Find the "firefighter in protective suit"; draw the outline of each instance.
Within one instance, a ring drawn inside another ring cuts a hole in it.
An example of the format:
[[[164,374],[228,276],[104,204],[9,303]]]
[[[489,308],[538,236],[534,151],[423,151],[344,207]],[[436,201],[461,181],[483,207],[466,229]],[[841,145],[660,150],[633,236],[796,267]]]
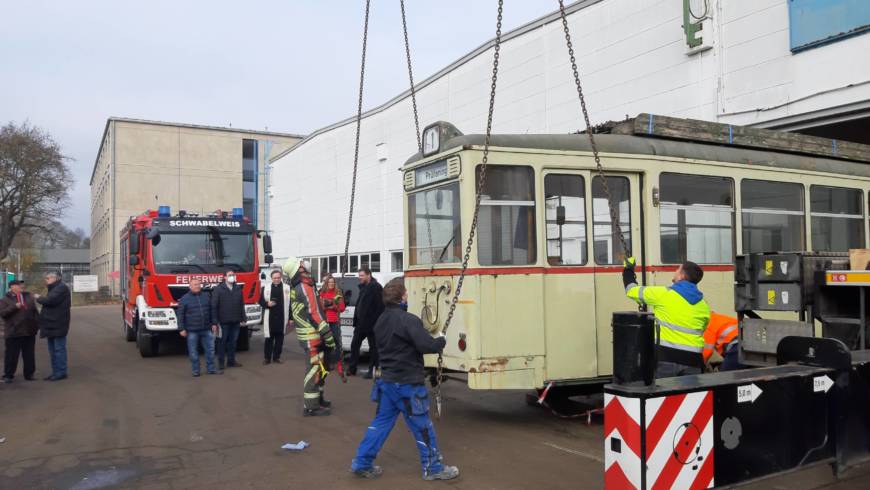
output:
[[[329,325],[319,303],[314,281],[300,260],[295,257],[289,257],[283,267],[283,271],[290,280],[291,285],[290,302],[291,314],[296,326],[297,337],[306,354],[306,369],[303,392],[305,416],[329,415],[331,403],[324,398],[323,391],[327,371],[325,351],[337,348]]]
[[[673,377],[701,373],[704,365],[702,353],[704,346],[704,334],[711,315],[710,309],[697,285],[703,277],[703,270],[695,262],[685,262],[678,268],[673,277],[671,286],[638,286],[635,270],[635,259],[631,257],[626,260],[623,277],[626,294],[632,300],[652,307],[655,316],[656,332],[656,351],[658,360],[656,374],[658,378]]]

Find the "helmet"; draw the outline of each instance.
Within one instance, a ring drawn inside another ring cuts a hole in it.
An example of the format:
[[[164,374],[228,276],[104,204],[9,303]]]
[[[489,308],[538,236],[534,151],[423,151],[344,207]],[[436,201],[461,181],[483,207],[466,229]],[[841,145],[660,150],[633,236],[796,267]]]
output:
[[[291,279],[295,276],[299,269],[302,264],[301,260],[297,257],[291,255],[285,262],[283,266],[283,271],[286,276]]]

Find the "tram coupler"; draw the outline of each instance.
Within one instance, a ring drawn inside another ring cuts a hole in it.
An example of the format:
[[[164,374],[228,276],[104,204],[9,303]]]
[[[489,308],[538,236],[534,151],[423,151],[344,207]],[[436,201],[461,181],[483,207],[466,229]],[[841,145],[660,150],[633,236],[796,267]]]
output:
[[[651,384],[612,384],[605,386],[605,487],[609,489],[708,488],[745,483],[796,470],[812,464],[830,463],[838,476],[848,467],[867,460],[870,453],[870,351],[849,351],[840,340],[823,338],[785,337],[777,347],[778,366],[659,379]]]

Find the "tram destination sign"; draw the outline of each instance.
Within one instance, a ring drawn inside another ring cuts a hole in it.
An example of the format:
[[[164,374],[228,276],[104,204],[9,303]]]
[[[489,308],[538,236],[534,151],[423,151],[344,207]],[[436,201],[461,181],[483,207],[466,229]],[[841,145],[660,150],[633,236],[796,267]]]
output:
[[[415,170],[415,179],[414,183],[416,188],[422,186],[448,179],[449,177],[448,165],[447,160],[442,160]]]

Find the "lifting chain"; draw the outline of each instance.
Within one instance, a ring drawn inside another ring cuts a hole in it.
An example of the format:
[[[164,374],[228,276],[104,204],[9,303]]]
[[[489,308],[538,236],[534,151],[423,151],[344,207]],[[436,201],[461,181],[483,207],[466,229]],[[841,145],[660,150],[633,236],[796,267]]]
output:
[[[598,174],[608,205],[611,221],[617,236],[622,246],[625,258],[631,256],[631,250],[622,230],[618,215],[617,206],[613,201],[611,193],[604,173],[594,135],[591,125],[583,92],[573,46],[568,25],[564,2],[563,0],[559,0],[560,13],[575,83],[586,127],[586,132],[588,136]]]
[[[369,20],[370,4],[370,0],[366,0],[365,11],[365,16],[363,36],[361,61],[359,91],[358,98],[358,107],[356,121],[356,130],[352,184],[348,219],[346,240],[344,258],[348,268],[350,263],[349,256],[349,249],[352,227],[355,196],[357,177],[359,155],[360,137],[360,131],[362,111],[364,81],[367,39],[367,35]]]
[[[412,106],[416,135],[417,146],[421,156],[423,151],[416,97],[416,91],[414,83],[409,41],[404,0],[400,0],[400,5],[404,38],[405,49],[410,88]],[[426,228],[430,263],[434,266],[433,247],[430,215],[428,201],[428,197],[425,192],[422,193],[424,204],[424,211],[426,215]]]
[[[489,104],[482,160],[479,169],[474,212],[460,272],[456,287],[441,334],[445,336],[455,313],[470,258],[476,232],[482,196],[486,181],[487,167],[491,138],[492,124],[496,91],[501,41],[501,36],[503,12],[503,0],[499,0],[492,72]],[[440,419],[442,411],[442,401],[441,386],[443,374],[443,355],[439,352],[437,360],[437,367],[435,389],[436,412]]]

